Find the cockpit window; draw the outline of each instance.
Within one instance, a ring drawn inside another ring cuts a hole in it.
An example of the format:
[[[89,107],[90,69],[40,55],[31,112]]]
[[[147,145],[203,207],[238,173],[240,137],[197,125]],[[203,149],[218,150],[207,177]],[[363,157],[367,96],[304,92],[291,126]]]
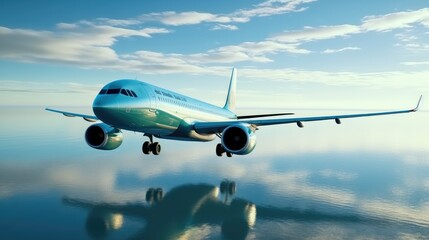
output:
[[[107,89],[107,94],[119,94],[120,90],[121,89],[109,89],[108,91]]]
[[[137,97],[137,95],[134,91],[126,89],[114,88],[116,89],[102,89],[99,93],[100,95],[107,94],[122,94],[126,96],[133,97]]]
[[[121,92],[121,94],[128,96],[129,96],[128,92],[124,89],[122,89]]]

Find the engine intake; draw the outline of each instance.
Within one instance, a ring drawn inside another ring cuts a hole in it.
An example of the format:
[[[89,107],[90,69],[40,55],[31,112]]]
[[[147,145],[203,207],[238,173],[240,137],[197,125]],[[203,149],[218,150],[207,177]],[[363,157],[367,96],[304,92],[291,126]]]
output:
[[[244,155],[249,153],[255,148],[256,144],[256,136],[253,129],[249,126],[245,124],[235,124],[224,129],[222,136],[222,145],[226,151],[233,154]]]
[[[100,123],[89,126],[85,133],[85,139],[88,145],[96,149],[107,150],[112,150],[118,148],[122,143],[123,137],[122,132],[118,129],[110,126],[104,123]]]

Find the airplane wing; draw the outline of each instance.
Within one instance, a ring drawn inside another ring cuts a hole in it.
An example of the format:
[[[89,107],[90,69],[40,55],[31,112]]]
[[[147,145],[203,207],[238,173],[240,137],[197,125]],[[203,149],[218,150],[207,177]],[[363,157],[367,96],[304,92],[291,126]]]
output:
[[[250,115],[245,115],[237,116],[237,119],[244,119],[257,118],[264,117],[279,116],[290,115],[294,115],[294,113],[272,113],[270,114],[266,114]]]
[[[119,204],[99,203],[78,199],[71,198],[67,197],[63,197],[62,202],[66,205],[86,209],[90,210],[92,209],[96,209],[108,212],[117,213],[138,218],[147,218],[150,213],[149,207],[143,204],[139,203],[132,204],[132,203],[123,204]]]
[[[87,115],[75,113],[67,112],[53,109],[47,108],[44,109],[48,111],[49,111],[63,114],[64,116],[71,117],[81,117],[85,120],[89,122],[95,122],[99,120],[96,116]]]
[[[243,123],[252,125],[256,127],[261,126],[283,124],[296,123],[299,127],[303,127],[303,122],[319,121],[330,120],[334,120],[338,124],[342,123],[340,119],[349,118],[368,117],[373,116],[386,115],[408,113],[417,111],[421,102],[422,96],[421,96],[415,108],[407,110],[380,112],[353,114],[340,115],[318,116],[310,117],[292,118],[270,119],[234,120],[230,121],[210,122],[198,122],[194,123],[194,129],[199,133],[220,133],[226,128],[231,125],[239,123]]]

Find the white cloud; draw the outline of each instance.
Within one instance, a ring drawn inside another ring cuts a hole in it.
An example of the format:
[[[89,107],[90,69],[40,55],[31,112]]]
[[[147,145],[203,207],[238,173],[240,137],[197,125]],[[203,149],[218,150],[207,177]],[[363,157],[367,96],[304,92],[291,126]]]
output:
[[[317,0],[269,0],[259,4],[258,4],[248,9],[241,9],[230,13],[216,14],[204,12],[198,12],[194,11],[182,12],[167,11],[167,12],[143,14],[139,18],[140,21],[157,21],[167,25],[175,26],[201,24],[206,22],[211,23],[227,24],[225,23],[242,23],[250,21],[254,17],[265,17],[275,15],[284,14],[290,12],[304,11],[306,9],[300,6]],[[216,25],[214,30],[225,29],[225,26],[233,26],[231,25],[220,25]],[[124,21],[127,23],[132,20],[112,20],[112,23]],[[232,31],[236,29],[228,29]]]
[[[190,12],[180,12],[168,11],[166,12],[156,13],[142,14],[138,19],[142,22],[149,22],[153,21],[162,23],[162,24],[174,26],[190,25],[194,25],[203,23],[207,22],[208,23],[220,23],[218,24],[227,23],[234,23],[232,22],[239,23],[247,22],[251,19],[242,17],[230,15],[222,14],[215,14],[204,12],[188,11]]]
[[[56,23],[56,27],[59,29],[64,30],[72,30],[78,28],[78,24],[70,23],[59,23],[57,25]]]
[[[281,43],[270,41],[264,41],[260,42],[245,42],[238,45],[233,45],[225,46],[215,49],[210,50],[205,53],[193,54],[186,56],[186,59],[193,62],[220,63],[227,63],[246,62],[244,61],[253,62],[270,62],[274,61],[267,57],[267,54],[273,54],[281,52],[286,52],[298,54],[304,54],[309,53],[308,51],[303,49],[299,49],[296,44],[289,44]]]
[[[154,21],[159,21],[164,24],[169,25],[177,26],[182,25],[186,25],[199,24],[203,22],[228,22],[228,19],[219,19],[216,15],[209,13],[202,13],[193,11],[191,12],[185,12],[177,13],[173,11],[158,13],[145,14],[140,17],[141,20]]]
[[[410,51],[415,52],[429,51],[429,44],[420,43],[414,42],[416,43],[409,43],[404,45],[400,45],[398,46],[402,46],[406,49]]]
[[[218,24],[211,29],[213,30],[238,30],[238,27],[234,25],[222,24]]]
[[[270,38],[270,40],[282,42],[294,43],[314,41],[319,40],[330,39],[338,37],[343,37],[347,36],[351,34],[355,34],[360,32],[360,28],[357,26],[344,24],[346,25],[323,26],[316,28],[310,27],[306,27],[302,30],[296,31],[291,31],[285,32],[274,37]]]
[[[307,3],[315,2],[317,0],[269,0],[255,6],[254,8],[241,10],[235,12],[234,15],[240,16],[248,18],[255,17],[263,17],[293,12],[302,11],[306,9],[300,6]]]
[[[417,38],[419,37],[406,33],[397,33],[399,34],[395,34],[395,37],[401,41],[404,42],[411,42],[419,39]]]
[[[413,88],[428,92],[429,88],[427,81],[429,75],[429,71],[411,71],[405,72],[399,71],[377,72],[338,72],[318,71],[314,71],[291,69],[263,69],[259,68],[257,69],[245,68],[240,70],[240,76],[243,77],[255,79],[262,79],[282,81],[288,81],[307,83],[315,83],[336,86],[367,86],[385,88],[398,88],[396,89],[407,88],[411,89]]]
[[[41,61],[48,62],[72,64],[84,67],[97,67],[114,66],[113,62],[117,63],[118,57],[116,52],[110,47],[116,42],[118,38],[135,36],[144,37],[151,37],[152,34],[159,33],[167,33],[168,30],[161,28],[148,28],[137,30],[113,27],[109,26],[82,25],[74,24],[76,25],[59,24],[60,29],[56,32],[46,31],[39,31],[23,29],[13,29],[0,27],[0,58],[11,59],[32,62]]]
[[[280,52],[287,52],[299,54],[304,54],[309,53],[307,50],[301,49],[300,50],[296,44],[288,44],[269,41],[265,41],[261,42],[246,42],[236,45],[225,46],[202,53],[188,54],[176,54],[178,53],[165,54],[157,52],[147,51],[139,51],[132,54],[122,55],[121,58],[125,60],[134,60],[139,67],[141,68],[147,65],[156,66],[164,68],[172,67],[172,72],[175,69],[186,72],[196,71],[196,73],[207,72],[210,67],[205,68],[205,70],[198,66],[205,64],[228,64],[240,62],[260,62],[258,63],[272,62],[272,60],[265,55],[270,54],[274,54]],[[174,68],[175,66],[179,68]]]
[[[211,29],[216,30],[221,29],[236,30],[237,26],[224,23],[246,21],[252,17],[291,11],[298,11],[301,5],[314,1],[310,0],[269,0],[255,6],[249,10],[238,10],[229,15],[193,12],[165,12],[142,15],[140,19],[114,19],[100,18],[93,21],[81,21],[74,23],[58,23],[56,31],[41,31],[0,27],[0,58],[31,62],[50,62],[76,65],[80,67],[89,68],[117,69],[125,71],[135,71],[145,73],[208,73],[217,74],[213,69],[224,66],[213,66],[213,64],[232,64],[242,62],[264,63],[273,62],[271,55],[282,53],[303,54],[308,54],[312,52],[302,47],[303,43],[345,37],[367,31],[378,31],[382,29],[390,29],[395,26],[400,27],[414,23],[426,23],[427,8],[415,11],[388,14],[383,16],[364,18],[362,26],[345,24],[340,25],[313,27],[306,27],[301,30],[285,32],[273,37],[253,42],[244,42],[233,45],[229,45],[191,54],[155,52],[143,49],[135,52],[119,54],[114,50],[114,45],[120,38],[133,37],[150,37],[154,34],[169,33],[170,30],[163,28],[151,28],[133,29],[119,26],[126,26],[142,24],[146,21],[157,21],[173,26],[197,24],[205,22],[218,23]],[[369,84],[365,74],[331,73],[312,71],[306,71],[299,73],[290,69],[261,69],[255,72],[251,69],[245,69],[244,73],[251,73],[266,79],[277,79],[292,76],[299,81],[316,81],[327,82],[327,77],[332,77],[331,83],[349,82],[353,79],[360,79],[357,84]],[[403,46],[414,51],[421,50],[429,50],[429,45],[412,41],[413,37],[396,35],[396,37],[410,40]],[[347,47],[338,49],[327,49],[322,53],[333,53],[361,49],[357,47]],[[381,23],[393,19],[397,19],[396,24],[387,26]],[[269,12],[268,8],[278,8],[282,10]],[[405,62],[404,65],[418,65],[414,62]],[[397,74],[383,73],[382,75],[394,76]],[[350,80],[339,80],[345,77]],[[265,72],[262,77],[260,72]]]
[[[311,52],[307,50],[299,48],[299,45],[297,44],[282,43],[273,41],[262,41],[260,42],[245,42],[240,45],[241,47],[254,55],[259,55],[271,53],[272,54],[280,52],[286,52],[298,54],[307,54]]]
[[[410,66],[416,66],[429,65],[429,61],[422,61],[418,62],[414,61],[416,62],[404,62],[400,63],[403,65]]]
[[[295,43],[302,43],[321,40],[331,39],[339,37],[345,37],[356,34],[374,31],[389,31],[394,29],[411,28],[413,24],[417,24],[419,23],[429,28],[429,8],[425,8],[416,11],[400,12],[377,16],[368,16],[363,18],[361,25],[352,25],[348,24],[316,27],[305,27],[304,29],[295,31],[288,31],[269,38],[269,40],[282,42]],[[417,38],[408,34],[398,34],[395,36],[404,41],[411,41]],[[424,49],[425,44],[420,44],[419,49]],[[347,48],[346,50],[357,50]],[[328,53],[332,53],[330,50]]]
[[[323,53],[328,54],[336,53],[346,51],[355,50],[359,50],[362,48],[356,47],[344,47],[346,48],[334,49],[327,49],[323,51]]]
[[[136,19],[119,19],[101,18],[97,18],[96,21],[97,24],[113,26],[127,26],[140,24],[140,21]]]
[[[152,34],[169,33],[171,32],[167,29],[163,28],[145,28],[141,30],[141,32],[147,34],[148,36],[146,37],[151,37],[152,35]]]
[[[222,48],[209,50],[205,52],[185,55],[179,54],[167,54],[159,53],[156,60],[153,56],[153,52],[144,50],[119,56],[113,48],[114,43],[120,38],[136,36],[149,38],[154,34],[167,33],[171,31],[164,28],[153,28],[133,29],[125,27],[143,24],[147,21],[158,21],[164,24],[174,26],[197,24],[206,22],[211,23],[218,23],[211,30],[238,30],[237,26],[225,23],[237,22],[248,22],[252,16],[267,16],[271,14],[278,14],[296,10],[302,4],[314,1],[312,0],[290,0],[286,1],[267,1],[248,10],[238,10],[230,14],[216,14],[192,11],[186,12],[166,12],[145,14],[135,19],[119,19],[99,18],[92,21],[81,20],[75,23],[58,23],[56,31],[40,31],[24,29],[12,29],[0,26],[0,58],[10,59],[29,62],[50,62],[76,65],[87,68],[106,68],[137,71],[169,73],[178,71],[183,72],[203,71],[194,64],[217,63],[232,63],[248,61],[253,62],[272,62],[265,54],[280,52],[308,53],[307,50],[299,49],[296,45],[292,45],[263,41],[259,43],[246,43],[235,46],[226,46]]]
[[[363,19],[362,29],[365,31],[389,31],[395,29],[406,28],[410,28],[414,24],[419,23],[429,27],[429,8],[424,8],[419,10],[414,11],[400,12],[394,13],[378,16],[368,16]]]
[[[55,84],[48,82],[34,82],[24,81],[26,82],[20,81],[10,81],[4,80],[0,87],[0,92],[12,92],[35,93],[87,93],[92,95],[99,90],[103,86],[100,84],[92,84],[94,85],[86,84],[85,85],[81,84],[72,82],[56,82]]]
[[[166,73],[199,73],[208,72],[203,68],[186,61],[184,56],[180,54],[165,54],[157,52],[147,51],[138,51],[138,52],[121,56],[122,67],[126,69],[147,74]]]

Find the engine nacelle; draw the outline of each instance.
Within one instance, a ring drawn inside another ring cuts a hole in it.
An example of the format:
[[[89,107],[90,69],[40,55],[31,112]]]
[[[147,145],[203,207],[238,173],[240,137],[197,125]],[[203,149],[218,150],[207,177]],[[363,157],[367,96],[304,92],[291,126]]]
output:
[[[256,136],[254,133],[254,129],[252,129],[250,125],[242,124],[235,124],[225,128],[222,134],[222,140],[221,138],[223,148],[228,152],[239,155],[243,155],[248,154],[255,148],[256,144]]]
[[[89,127],[88,128],[85,133],[85,139],[88,145],[96,149],[107,150],[112,150],[118,148],[122,143],[123,137],[122,132],[118,129],[110,126],[104,123],[97,123],[99,124],[94,124]]]

